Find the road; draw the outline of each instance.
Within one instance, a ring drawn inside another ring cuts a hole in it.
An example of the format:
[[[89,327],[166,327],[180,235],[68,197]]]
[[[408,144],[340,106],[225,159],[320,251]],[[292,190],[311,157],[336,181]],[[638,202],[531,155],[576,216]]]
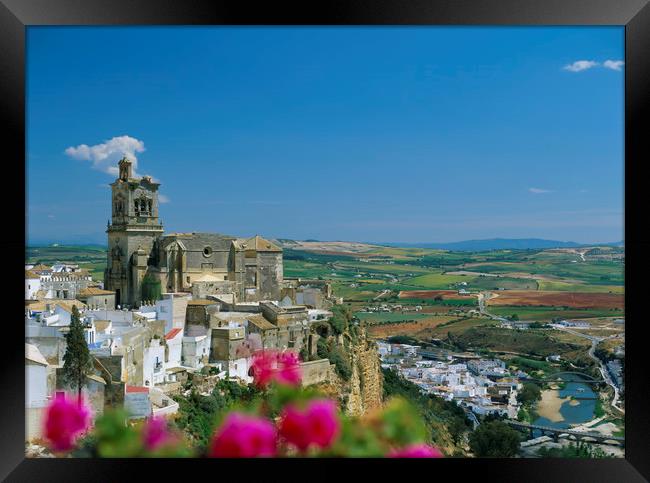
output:
[[[373,298],[373,300],[377,300],[385,296],[386,295],[390,294],[392,292],[389,290],[383,290],[380,294]]]
[[[489,292],[482,292],[477,295],[479,309],[479,313],[494,320],[497,320],[503,322],[509,322],[509,320],[503,317],[496,316],[491,314],[486,311],[485,306],[485,301],[493,297],[493,294]]]

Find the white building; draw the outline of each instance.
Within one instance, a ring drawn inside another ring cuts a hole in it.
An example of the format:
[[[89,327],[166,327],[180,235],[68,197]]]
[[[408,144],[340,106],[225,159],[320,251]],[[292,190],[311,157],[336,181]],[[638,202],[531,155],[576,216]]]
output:
[[[165,339],[168,350],[166,363],[166,367],[177,367],[181,365],[182,350],[183,344],[183,330],[179,328],[174,328],[165,334]]]
[[[331,311],[319,309],[308,309],[309,322],[312,322],[320,320],[326,321],[330,319],[333,315]]]
[[[380,356],[381,357],[387,355],[391,353],[391,345],[392,344],[381,341],[377,341],[378,352]]]
[[[155,305],[156,319],[165,321],[165,331],[166,333],[170,331],[174,328],[183,328],[185,323],[187,304],[191,298],[191,294],[181,293],[164,293],[161,300],[156,301]]]
[[[25,300],[31,300],[36,299],[36,294],[41,288],[40,276],[33,271],[27,270],[25,273]]]
[[[210,345],[211,339],[209,335],[187,336],[182,337],[182,354],[183,366],[190,367],[196,369],[201,369],[207,361],[210,353]]]
[[[149,391],[150,391],[150,387],[134,386],[127,385],[125,388],[124,407],[129,414],[129,419],[138,419],[150,417],[152,414],[152,406]]]
[[[26,407],[30,408],[37,407],[43,407],[47,405],[49,395],[47,381],[47,371],[48,363],[41,353],[35,345],[26,343],[25,348],[26,380]]]
[[[144,349],[143,366],[143,371],[144,385],[150,387],[164,382],[165,376],[165,366],[164,362],[165,358],[165,348],[160,339],[156,338],[152,338],[148,347]]]
[[[49,401],[53,389],[52,384],[48,384],[48,377],[49,367],[47,362],[36,346],[25,343],[25,397],[26,419],[26,440],[42,437],[42,432],[44,411]]]

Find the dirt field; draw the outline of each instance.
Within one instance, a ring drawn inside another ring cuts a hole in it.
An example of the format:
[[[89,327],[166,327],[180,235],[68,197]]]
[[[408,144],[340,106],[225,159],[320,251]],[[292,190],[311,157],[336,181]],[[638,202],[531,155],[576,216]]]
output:
[[[513,291],[494,293],[492,298],[489,299],[488,305],[497,306],[502,305],[525,306],[548,306],[578,308],[603,308],[607,309],[616,308],[624,309],[624,295],[620,294],[598,293],[571,292],[529,291]]]
[[[399,294],[399,298],[424,299],[434,299],[438,296],[441,296],[443,300],[453,299],[457,300],[462,299],[471,299],[476,297],[469,295],[459,295],[457,291],[451,290],[422,290],[418,291],[401,291]]]
[[[391,324],[373,325],[368,328],[369,336],[377,338],[384,338],[396,335],[413,335],[427,329],[432,329],[446,322],[458,319],[458,316],[437,316],[430,319],[425,319],[418,321],[403,323]]]

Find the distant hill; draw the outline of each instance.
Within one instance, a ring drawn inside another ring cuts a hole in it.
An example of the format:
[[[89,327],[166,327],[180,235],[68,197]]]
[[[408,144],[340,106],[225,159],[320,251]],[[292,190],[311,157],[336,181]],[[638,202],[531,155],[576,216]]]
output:
[[[582,244],[570,241],[562,241],[532,238],[511,239],[499,238],[437,243],[429,242],[414,243],[404,242],[385,242],[381,243],[371,242],[329,241],[306,240],[302,241],[278,238],[271,241],[282,247],[300,249],[346,251],[357,252],[367,250],[381,246],[407,248],[424,248],[457,251],[484,251],[504,249],[539,249],[591,247],[595,246],[624,247],[624,241],[613,242]],[[28,247],[50,247],[56,244],[68,247],[96,247],[107,248],[104,240],[96,241],[98,237],[73,237],[65,242],[59,241],[38,239],[28,240]]]
[[[581,244],[576,242],[551,240],[533,238],[513,239],[496,238],[492,239],[470,240],[454,242],[440,243],[377,243],[385,246],[398,247],[426,248],[457,251],[480,251],[504,249],[539,249],[562,248],[575,248],[593,246],[614,246],[619,247],[624,245],[624,241],[616,242],[603,243]]]
[[[96,233],[74,235],[76,234],[68,235],[59,239],[53,238],[41,237],[37,236],[33,237],[28,236],[26,241],[28,246],[50,246],[55,244],[71,246],[92,246],[97,245],[106,247],[106,234],[102,232],[94,232]]]

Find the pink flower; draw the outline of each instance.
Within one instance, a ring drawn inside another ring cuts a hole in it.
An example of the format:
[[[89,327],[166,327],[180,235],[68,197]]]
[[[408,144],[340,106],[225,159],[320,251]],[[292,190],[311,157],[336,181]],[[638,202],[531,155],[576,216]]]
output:
[[[340,431],[340,424],[336,412],[336,403],[331,400],[316,400],[309,403],[306,408],[302,411],[293,406],[287,406],[283,412],[281,419],[279,430],[282,437],[295,446],[302,452],[306,451],[311,444],[325,449],[332,444]]]
[[[213,438],[210,456],[226,458],[241,457],[247,458],[254,457],[271,457],[276,455],[277,434],[274,425],[268,420],[232,411],[227,417]]]
[[[414,444],[403,448],[392,451],[388,456],[392,458],[439,458],[443,457],[442,453],[437,448],[424,444]]]
[[[145,448],[150,451],[155,450],[175,440],[174,437],[168,429],[167,423],[163,418],[157,417],[159,418],[151,418],[146,421],[144,425],[142,435]]]
[[[300,362],[299,355],[292,351],[280,352],[276,350],[262,350],[253,354],[252,367],[252,374],[256,385],[260,387],[264,387],[274,381],[280,384],[296,386],[301,383]]]
[[[297,353],[291,351],[287,351],[280,354],[278,358],[278,371],[276,375],[276,381],[282,384],[297,386],[301,384],[300,359]]]
[[[45,418],[45,436],[54,450],[59,451],[63,451],[71,449],[79,435],[90,426],[90,410],[82,401],[62,396],[57,396],[47,407]]]

